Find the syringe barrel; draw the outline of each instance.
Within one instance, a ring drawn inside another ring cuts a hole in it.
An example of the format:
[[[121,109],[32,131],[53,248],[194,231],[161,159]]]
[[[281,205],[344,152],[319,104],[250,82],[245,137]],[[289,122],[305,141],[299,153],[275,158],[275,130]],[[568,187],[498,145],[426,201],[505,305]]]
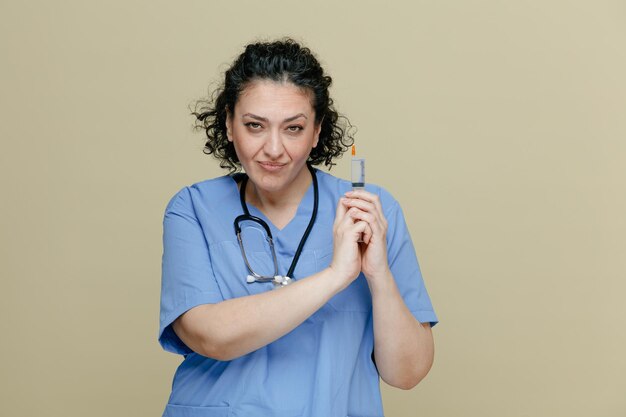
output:
[[[357,189],[364,189],[365,185],[365,158],[352,158],[351,165],[351,176],[352,188],[356,190]]]

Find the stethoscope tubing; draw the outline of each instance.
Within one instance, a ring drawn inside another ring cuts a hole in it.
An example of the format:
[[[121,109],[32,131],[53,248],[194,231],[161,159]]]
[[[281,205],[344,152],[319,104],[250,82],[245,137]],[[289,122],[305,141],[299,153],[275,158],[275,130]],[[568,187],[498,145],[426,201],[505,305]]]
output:
[[[247,214],[242,214],[237,217],[234,222],[237,238],[241,253],[247,268],[254,277],[256,282],[267,282],[274,281],[276,276],[278,275],[278,263],[273,241],[273,238],[269,226],[261,218]],[[252,221],[261,225],[266,231],[267,235],[266,240],[267,240],[272,254],[274,269],[274,274],[271,276],[260,275],[253,270],[246,256],[241,235],[241,228],[239,223],[243,221]]]
[[[257,282],[268,282],[272,281],[276,282],[278,275],[278,262],[274,247],[273,238],[269,225],[262,219],[250,214],[245,201],[245,188],[249,177],[245,176],[242,181],[240,188],[240,201],[244,214],[235,217],[234,226],[240,249],[247,268],[254,278],[254,280],[247,280],[248,283]],[[273,277],[261,275],[253,271],[245,253],[241,236],[241,231],[240,222],[247,220],[252,221],[261,225],[265,230],[267,234],[267,238],[272,254],[275,272]],[[311,231],[316,219],[319,205],[319,192],[317,179],[315,169],[307,162],[307,167],[311,173],[314,191],[314,204],[311,218],[297,248],[289,269],[285,278],[289,283],[292,278],[294,272],[305,243]]]

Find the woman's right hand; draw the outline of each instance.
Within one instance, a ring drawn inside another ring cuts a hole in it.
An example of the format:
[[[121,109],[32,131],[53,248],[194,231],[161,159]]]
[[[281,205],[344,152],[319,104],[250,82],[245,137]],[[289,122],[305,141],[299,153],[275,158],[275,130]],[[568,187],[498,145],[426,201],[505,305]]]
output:
[[[348,286],[358,276],[361,271],[361,253],[358,242],[363,233],[367,231],[368,225],[365,221],[356,221],[350,215],[350,209],[343,204],[342,199],[338,202],[333,229],[333,258],[329,267],[337,276],[342,282],[342,289]]]

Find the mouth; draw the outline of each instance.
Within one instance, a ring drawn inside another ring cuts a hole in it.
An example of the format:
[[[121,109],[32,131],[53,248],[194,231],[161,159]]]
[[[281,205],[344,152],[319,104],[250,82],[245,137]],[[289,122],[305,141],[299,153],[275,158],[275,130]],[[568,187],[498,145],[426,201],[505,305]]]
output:
[[[282,163],[265,161],[258,161],[259,165],[264,169],[268,171],[277,171],[287,165],[286,163]]]

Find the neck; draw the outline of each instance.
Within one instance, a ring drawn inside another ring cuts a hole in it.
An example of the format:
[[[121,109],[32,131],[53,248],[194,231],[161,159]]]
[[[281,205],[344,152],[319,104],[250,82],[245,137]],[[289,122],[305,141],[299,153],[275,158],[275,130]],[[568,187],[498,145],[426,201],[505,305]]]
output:
[[[254,205],[260,210],[264,212],[271,212],[278,209],[282,209],[290,207],[297,207],[304,196],[312,181],[311,173],[306,165],[291,183],[284,189],[276,191],[270,192],[260,189],[250,180],[249,185],[246,190],[246,200],[250,203]]]

